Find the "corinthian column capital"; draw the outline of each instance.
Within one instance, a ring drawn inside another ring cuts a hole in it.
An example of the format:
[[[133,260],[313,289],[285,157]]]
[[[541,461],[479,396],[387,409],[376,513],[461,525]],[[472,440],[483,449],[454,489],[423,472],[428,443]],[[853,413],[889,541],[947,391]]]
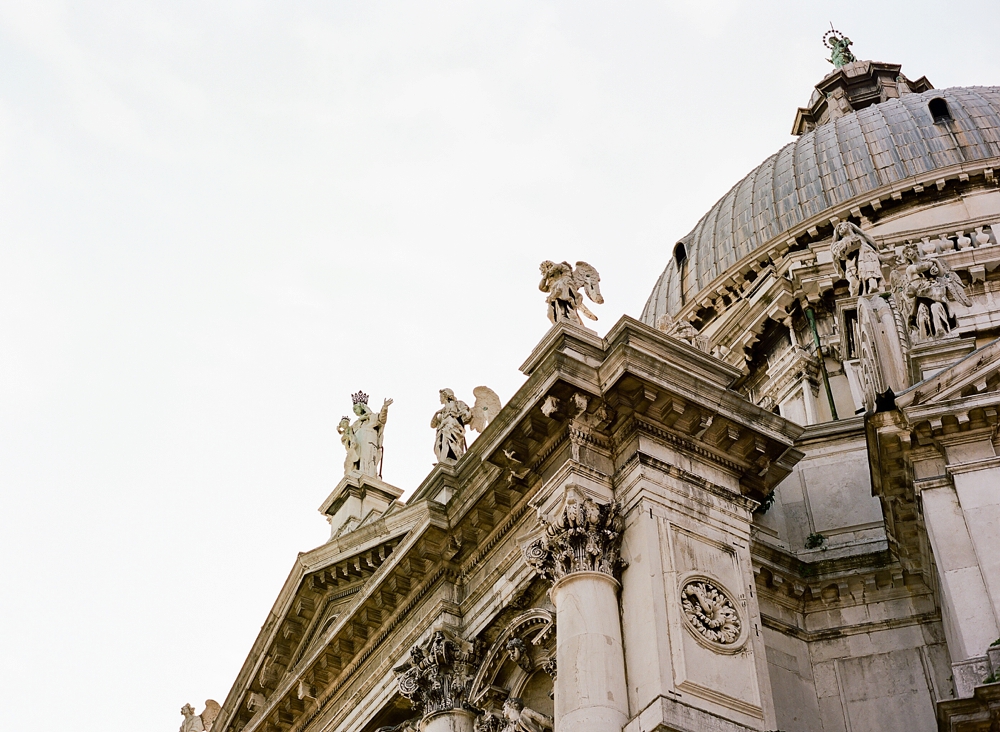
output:
[[[464,650],[461,645],[450,638],[442,631],[436,631],[425,643],[412,647],[408,660],[394,670],[401,695],[410,701],[415,711],[424,716],[437,712],[469,708],[468,694],[475,671],[476,654],[474,650]]]
[[[538,519],[545,532],[525,547],[524,554],[527,563],[541,576],[553,583],[572,573],[581,572],[601,572],[614,578],[626,563],[619,556],[624,523],[618,502],[600,504],[581,492],[570,487],[562,507],[550,521],[539,513]]]

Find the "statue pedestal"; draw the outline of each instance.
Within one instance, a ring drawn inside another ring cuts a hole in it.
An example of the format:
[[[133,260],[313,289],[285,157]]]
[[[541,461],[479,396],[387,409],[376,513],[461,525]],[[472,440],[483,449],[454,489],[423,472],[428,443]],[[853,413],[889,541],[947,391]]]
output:
[[[388,506],[402,495],[403,491],[375,477],[365,475],[353,470],[341,480],[331,494],[318,509],[327,519],[331,527],[331,540],[342,532],[342,527],[350,521],[359,523],[373,512],[377,515],[384,513]]]
[[[557,729],[576,729],[591,732],[619,732],[628,720],[628,707],[624,657],[617,595],[620,585],[613,577],[601,572],[573,572],[557,581],[552,587],[551,596],[557,611],[557,665],[555,717]]]

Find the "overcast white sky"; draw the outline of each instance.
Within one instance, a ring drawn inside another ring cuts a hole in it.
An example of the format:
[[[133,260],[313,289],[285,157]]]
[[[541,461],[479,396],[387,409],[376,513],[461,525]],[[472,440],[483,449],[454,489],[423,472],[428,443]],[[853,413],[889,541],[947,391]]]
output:
[[[829,67],[820,39],[830,20],[854,40],[857,56],[901,63],[911,79],[926,74],[936,87],[1000,84],[999,3],[748,2],[705,0],[678,2],[159,2],[18,0],[0,2],[0,686],[4,729],[145,732],[177,729],[181,704],[224,699],[295,558],[326,540],[328,527],[316,510],[341,477],[343,454],[334,427],[357,389],[394,400],[387,431],[384,478],[410,493],[433,465],[431,418],[442,386],[470,401],[472,387],[487,383],[506,401],[523,381],[518,368],[548,326],[536,268],[542,259],[586,259],[602,273],[601,334],[624,312],[637,316],[673,245],[725,191],[789,138],[794,114]]]

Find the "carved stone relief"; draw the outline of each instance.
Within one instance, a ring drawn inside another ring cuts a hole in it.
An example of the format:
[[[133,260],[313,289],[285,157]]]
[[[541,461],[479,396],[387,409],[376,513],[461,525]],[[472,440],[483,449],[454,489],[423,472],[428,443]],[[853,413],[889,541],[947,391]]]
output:
[[[543,608],[532,608],[515,617],[504,629],[484,654],[468,697],[479,713],[474,728],[480,732],[534,732],[552,728],[552,719],[546,712],[552,713],[553,686],[555,667],[555,621],[551,612]]]
[[[492,708],[499,713],[499,707],[507,697],[523,695],[527,682],[540,672],[554,679],[555,669],[555,621],[551,612],[543,608],[533,608],[520,614],[512,620],[485,653],[479,666],[469,697],[472,703],[479,708]]]
[[[729,594],[717,582],[706,577],[696,576],[686,579],[681,588],[681,605],[688,629],[694,633],[695,637],[713,647],[718,646],[736,648],[744,636],[743,623],[739,609]]]

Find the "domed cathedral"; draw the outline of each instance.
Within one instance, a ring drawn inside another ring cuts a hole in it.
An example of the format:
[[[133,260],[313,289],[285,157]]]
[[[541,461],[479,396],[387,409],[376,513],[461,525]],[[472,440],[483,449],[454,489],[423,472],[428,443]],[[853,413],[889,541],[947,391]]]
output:
[[[1000,371],[1000,87],[934,89],[926,78],[908,79],[899,65],[854,59],[849,38],[832,31],[826,39],[834,66],[793,119],[794,140],[739,182],[675,244],[639,320],[624,316],[603,338],[584,324],[602,302],[597,269],[585,262],[543,262],[540,288],[552,327],[521,366],[526,382],[505,404],[487,387],[475,388],[472,406],[448,388],[424,438],[439,462],[409,497],[379,477],[383,438],[392,399],[375,411],[362,391],[352,395],[353,417],[340,421],[345,475],[319,509],[332,528],[326,544],[299,555],[225,701],[184,724],[214,732],[508,732],[965,731],[994,729],[1000,716],[1000,460],[996,453]]]

